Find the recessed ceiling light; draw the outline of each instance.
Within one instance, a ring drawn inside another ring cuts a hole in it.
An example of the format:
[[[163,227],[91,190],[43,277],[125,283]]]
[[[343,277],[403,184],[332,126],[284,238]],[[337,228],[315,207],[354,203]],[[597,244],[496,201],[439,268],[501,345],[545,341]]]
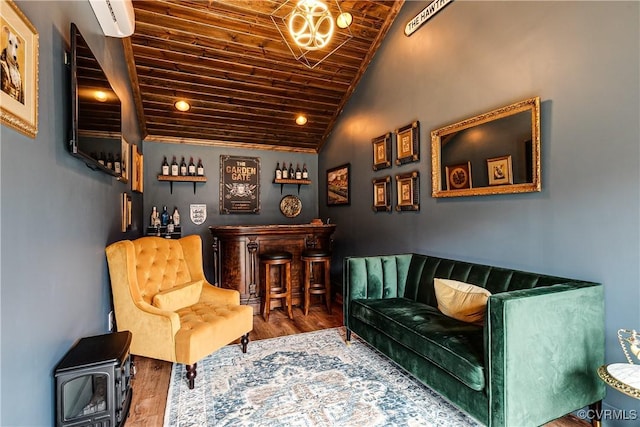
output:
[[[348,12],[342,12],[336,19],[336,24],[339,28],[344,29],[350,26],[352,22],[353,18],[351,14]]]
[[[96,91],[94,94],[95,99],[100,102],[104,102],[106,101],[108,97],[106,93],[102,91]]]
[[[307,122],[307,118],[303,115],[299,115],[296,119],[296,124],[300,125],[301,126],[306,124]]]
[[[189,103],[183,100],[176,101],[174,105],[177,110],[184,112],[188,111],[191,107]]]

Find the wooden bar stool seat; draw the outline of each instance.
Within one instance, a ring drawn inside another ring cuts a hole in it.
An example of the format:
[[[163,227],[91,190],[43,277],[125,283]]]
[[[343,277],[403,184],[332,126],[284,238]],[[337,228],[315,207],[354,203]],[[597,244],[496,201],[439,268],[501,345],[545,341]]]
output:
[[[277,252],[267,252],[259,255],[260,261],[262,278],[261,283],[264,287],[261,300],[263,318],[268,321],[271,304],[271,299],[284,299],[283,310],[286,307],[289,319],[293,319],[292,306],[291,266],[293,256],[290,252],[282,251]],[[278,282],[272,283],[271,278],[271,266],[280,268]],[[282,268],[284,267],[284,273]]]
[[[301,255],[301,259],[304,263],[304,314],[307,315],[309,311],[311,296],[318,295],[324,298],[328,313],[331,314],[331,286],[330,275],[331,253],[329,250],[321,249],[305,249]],[[314,277],[314,264],[321,263],[321,268],[322,272],[319,277]],[[317,280],[322,278],[322,282]]]

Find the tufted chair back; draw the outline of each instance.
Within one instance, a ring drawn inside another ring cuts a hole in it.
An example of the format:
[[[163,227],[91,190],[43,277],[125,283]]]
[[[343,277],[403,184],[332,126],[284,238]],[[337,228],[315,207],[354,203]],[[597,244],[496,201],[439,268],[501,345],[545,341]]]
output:
[[[134,249],[134,264],[136,272],[138,290],[140,297],[146,302],[151,304],[153,296],[159,292],[164,291],[193,280],[185,258],[185,253],[181,240],[150,238],[141,238],[131,242]],[[201,254],[191,252],[190,256],[197,256],[201,259]]]

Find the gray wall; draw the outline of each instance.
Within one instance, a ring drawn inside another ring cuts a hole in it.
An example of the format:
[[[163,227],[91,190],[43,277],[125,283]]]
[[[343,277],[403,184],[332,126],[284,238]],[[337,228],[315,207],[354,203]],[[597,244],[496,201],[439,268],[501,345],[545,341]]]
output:
[[[640,240],[639,169],[640,163],[639,2],[477,2],[454,1],[410,37],[403,35],[404,25],[429,3],[407,1],[318,159],[320,171],[351,161],[353,199],[350,207],[326,207],[325,195],[320,191],[320,216],[334,218],[337,225],[335,251],[338,259],[345,255],[415,252],[602,282],[605,286],[607,363],[625,360],[616,340],[617,328],[640,328]],[[536,95],[542,99],[542,193],[438,199],[431,198],[430,130]],[[420,212],[372,213],[371,178],[414,170],[420,170],[421,198]],[[375,172],[371,168],[371,139],[419,119],[421,162]],[[615,408],[640,411],[639,402],[610,389],[605,403]]]
[[[112,303],[104,249],[108,243],[136,233],[120,233],[119,195],[131,187],[105,174],[92,171],[66,151],[68,109],[69,103],[63,54],[69,47],[70,22],[75,22],[113,81],[115,90],[123,100],[124,135],[132,144],[140,140],[135,117],[120,40],[105,38],[88,2],[17,1],[18,6],[39,32],[39,132],[33,140],[5,126],[1,127],[0,213],[1,251],[0,317],[1,321],[0,410],[0,426],[45,426],[54,424],[54,405],[53,368],[78,338],[107,332],[107,314]],[[141,212],[141,196],[134,196],[134,209]]]
[[[149,225],[152,208],[155,205],[160,213],[164,204],[171,215],[175,206],[181,215],[182,235],[198,234],[203,238],[205,275],[212,282],[212,239],[208,227],[224,225],[283,224],[296,224],[307,223],[317,217],[318,207],[317,154],[266,151],[216,147],[197,145],[144,142],[144,228]],[[256,157],[260,159],[260,212],[256,214],[219,214],[220,155],[228,155],[246,157]],[[195,195],[192,183],[174,182],[172,194],[169,183],[157,181],[157,175],[161,173],[161,165],[165,155],[170,164],[174,154],[179,164],[183,155],[188,163],[191,155],[196,163],[198,158],[202,159],[207,179],[207,183],[197,183]],[[294,169],[299,162],[301,168],[306,163],[312,185],[301,185],[299,195],[297,185],[285,185],[281,191],[280,185],[273,184],[276,162],[293,163]],[[290,194],[298,196],[303,204],[301,214],[294,218],[287,218],[280,212],[279,205],[282,198]],[[207,218],[204,224],[197,226],[190,219],[189,210],[190,204],[207,204]]]

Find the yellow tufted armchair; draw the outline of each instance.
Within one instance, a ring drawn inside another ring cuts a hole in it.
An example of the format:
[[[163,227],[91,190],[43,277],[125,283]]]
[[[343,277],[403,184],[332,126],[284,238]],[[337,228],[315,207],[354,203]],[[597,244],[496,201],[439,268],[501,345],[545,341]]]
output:
[[[249,332],[253,329],[253,310],[250,306],[240,305],[239,291],[215,287],[208,283],[204,275],[202,264],[202,243],[199,236],[193,235],[176,240],[154,237],[143,237],[133,241],[125,240],[114,243],[106,248],[116,320],[117,330],[128,330],[132,332],[131,354],[179,363],[187,365],[187,377],[189,388],[194,389],[197,361],[241,337],[242,350],[246,353]]]

